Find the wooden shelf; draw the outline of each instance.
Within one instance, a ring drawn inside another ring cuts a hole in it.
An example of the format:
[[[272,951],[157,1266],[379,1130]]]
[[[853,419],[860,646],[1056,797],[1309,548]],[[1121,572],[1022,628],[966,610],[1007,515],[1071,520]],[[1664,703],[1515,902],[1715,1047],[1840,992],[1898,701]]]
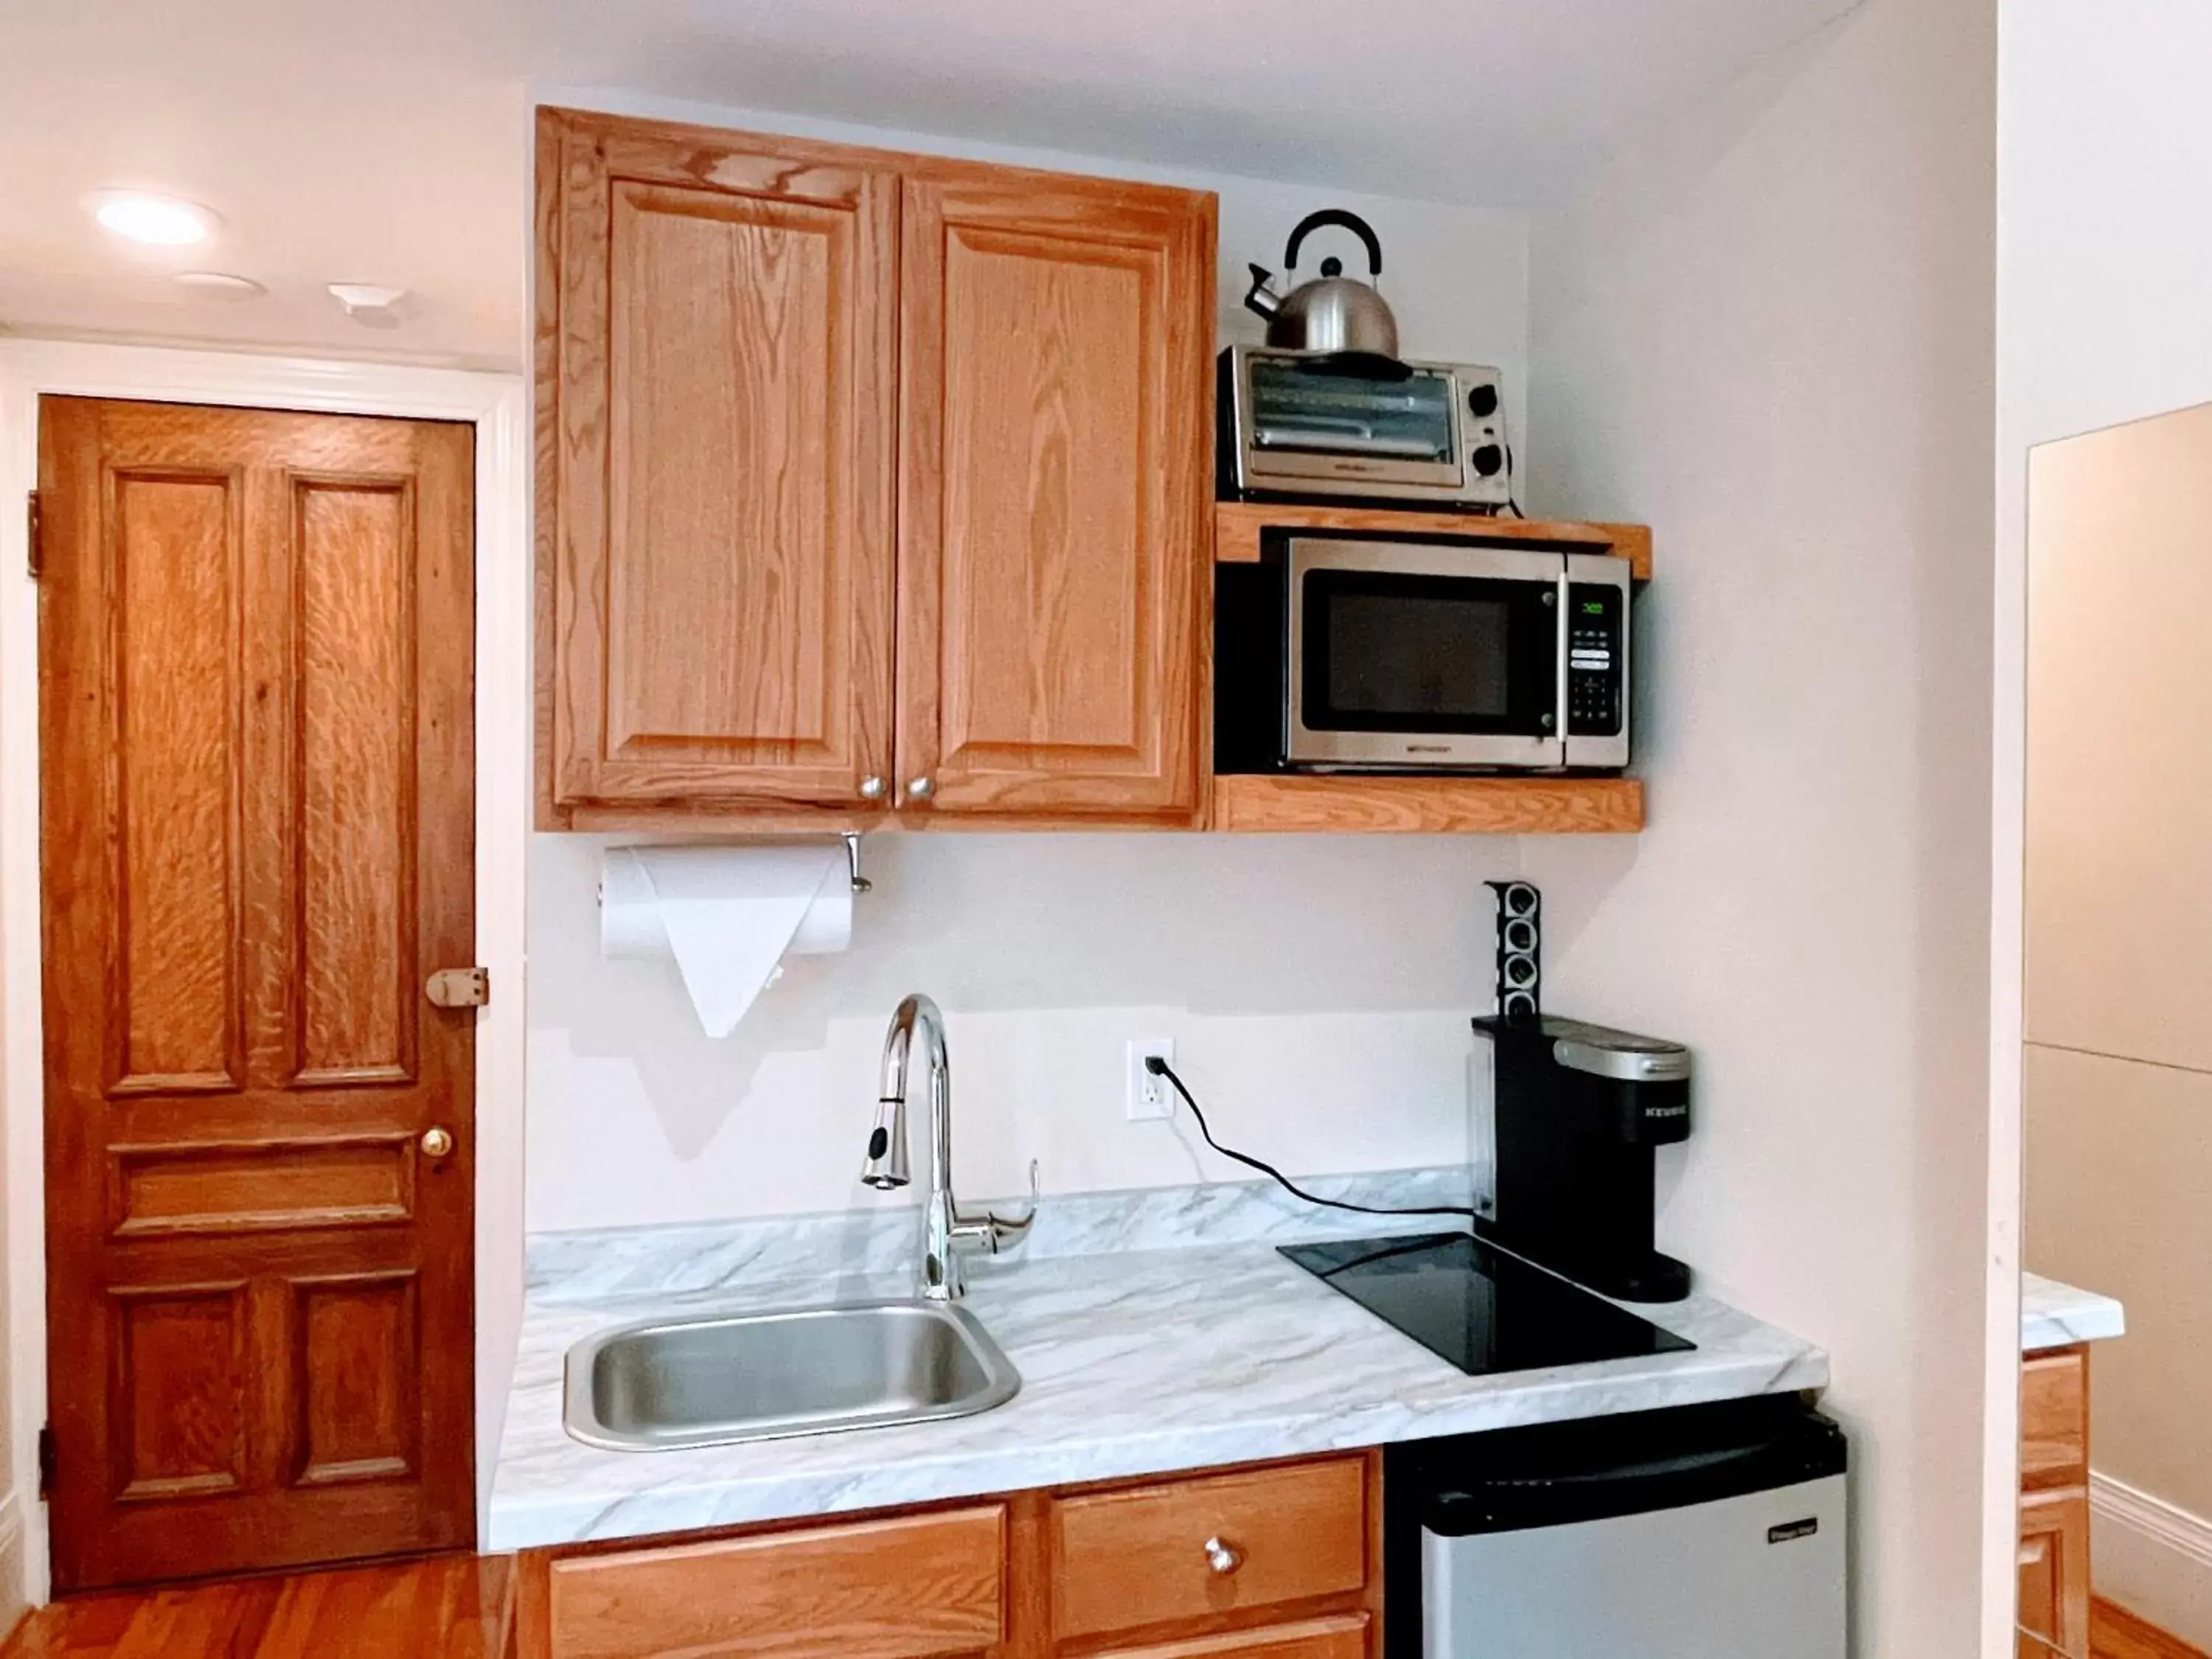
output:
[[[1211,828],[1224,832],[1328,833],[1445,833],[1513,835],[1637,833],[1644,826],[1644,785],[1634,778],[1461,777],[1323,775],[1224,775],[1215,777]]]
[[[1395,508],[1333,507],[1305,503],[1218,502],[1215,507],[1215,558],[1222,562],[1256,562],[1260,558],[1263,530],[1320,530],[1456,536],[1491,542],[1534,541],[1553,544],[1589,544],[1591,550],[1628,559],[1636,581],[1650,581],[1653,570],[1652,534],[1650,526],[1589,522],[1541,521],[1466,513],[1444,513]]]

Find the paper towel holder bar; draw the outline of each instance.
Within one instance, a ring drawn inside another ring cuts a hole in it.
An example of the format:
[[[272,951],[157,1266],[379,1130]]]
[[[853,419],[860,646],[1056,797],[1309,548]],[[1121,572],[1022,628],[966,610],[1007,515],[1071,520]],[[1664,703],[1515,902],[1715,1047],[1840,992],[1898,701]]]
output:
[[[846,831],[842,834],[848,856],[851,892],[862,895],[872,890],[872,883],[860,874],[860,850],[861,836],[858,831]]]

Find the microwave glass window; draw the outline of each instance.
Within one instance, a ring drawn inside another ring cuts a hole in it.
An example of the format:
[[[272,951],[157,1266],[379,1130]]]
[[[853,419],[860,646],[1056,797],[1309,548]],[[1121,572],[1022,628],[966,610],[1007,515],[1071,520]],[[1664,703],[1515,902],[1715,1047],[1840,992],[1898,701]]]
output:
[[[1304,572],[1297,669],[1297,720],[1308,730],[1543,737],[1555,735],[1559,654],[1555,584],[1548,582],[1429,575],[1325,567]]]
[[[1509,608],[1502,602],[1372,592],[1339,593],[1328,602],[1328,703],[1344,714],[1499,719],[1508,712]]]
[[[1433,371],[1417,370],[1405,380],[1363,377],[1316,364],[1258,357],[1250,362],[1253,442],[1262,450],[1353,454],[1448,465],[1455,461],[1452,379]]]

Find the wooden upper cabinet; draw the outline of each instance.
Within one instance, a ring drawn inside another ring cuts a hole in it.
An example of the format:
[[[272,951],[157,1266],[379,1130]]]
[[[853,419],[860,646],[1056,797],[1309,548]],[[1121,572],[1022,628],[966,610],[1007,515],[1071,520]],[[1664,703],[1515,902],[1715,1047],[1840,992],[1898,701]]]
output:
[[[866,805],[865,781],[890,772],[898,179],[864,156],[824,147],[544,109],[538,118],[538,485],[541,816],[557,827],[579,806]]]
[[[1202,672],[1210,555],[1214,198],[1203,193],[951,163],[928,163],[905,180],[902,223],[898,753],[902,810],[1192,821],[1200,804]]]
[[[1207,653],[1214,204],[1209,195],[556,110],[539,112],[538,166],[538,678],[541,823],[556,828],[630,818],[865,822],[878,814],[1194,823],[1200,805],[1202,665]]]

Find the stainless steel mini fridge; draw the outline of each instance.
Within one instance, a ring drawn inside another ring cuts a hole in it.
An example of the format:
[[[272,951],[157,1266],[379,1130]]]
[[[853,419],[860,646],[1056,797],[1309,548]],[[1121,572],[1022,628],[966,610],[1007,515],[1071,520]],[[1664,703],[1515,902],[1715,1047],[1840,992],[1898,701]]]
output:
[[[1499,1431],[1395,1448],[1385,1468],[1391,1593],[1386,1649],[1392,1659],[1844,1659],[1846,1646],[1845,1443],[1836,1425],[1792,1398],[1759,1400]]]

